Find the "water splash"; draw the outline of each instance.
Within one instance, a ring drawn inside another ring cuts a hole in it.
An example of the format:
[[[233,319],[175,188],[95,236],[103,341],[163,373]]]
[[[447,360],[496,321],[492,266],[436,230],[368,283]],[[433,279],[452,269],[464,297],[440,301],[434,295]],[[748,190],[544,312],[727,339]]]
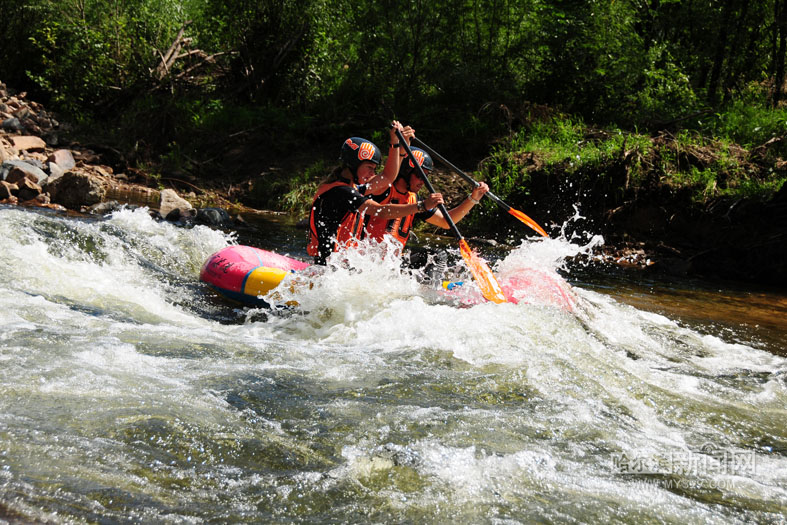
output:
[[[206,306],[215,299],[197,280],[198,267],[211,253],[235,241],[232,236],[202,228],[184,229],[151,220],[144,210],[124,210],[100,221],[0,208],[0,356],[0,512],[26,520],[97,521],[354,521],[431,522],[447,515],[458,521],[567,521],[768,522],[783,519],[787,465],[783,409],[787,400],[787,359],[687,327],[668,317],[621,304],[609,296],[574,287],[580,309],[573,313],[537,301],[498,305],[483,303],[463,308],[430,299],[419,275],[403,269],[399,261],[373,252],[348,253],[303,286],[282,287],[282,300],[296,299],[303,307],[269,315],[267,320],[225,324]],[[590,243],[555,239],[522,243],[493,267],[504,279],[531,267],[547,273],[561,270],[564,258],[587,248]],[[755,462],[725,470],[724,456]]]

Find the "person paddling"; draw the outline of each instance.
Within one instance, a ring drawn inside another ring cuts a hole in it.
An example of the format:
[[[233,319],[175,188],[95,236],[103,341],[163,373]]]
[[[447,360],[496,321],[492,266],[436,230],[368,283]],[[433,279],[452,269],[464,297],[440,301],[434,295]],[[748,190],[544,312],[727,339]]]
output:
[[[441,193],[432,193],[425,199],[418,199],[417,194],[424,184],[411,159],[404,159],[393,184],[381,194],[373,197],[379,204],[416,204],[417,211],[402,217],[386,218],[379,215],[368,217],[364,229],[366,238],[370,238],[380,242],[387,238],[397,241],[397,255],[401,255],[409,237],[411,229],[416,219],[421,220],[447,230],[449,225],[442,213],[436,207],[444,201]],[[463,202],[447,212],[455,224],[461,221],[489,189],[487,183],[481,182]],[[421,167],[428,176],[434,168],[434,162],[428,153],[412,146],[411,151]]]
[[[372,195],[384,193],[392,184],[399,171],[401,158],[397,151],[400,145],[395,130],[400,131],[408,144],[415,131],[409,127],[404,127],[397,121],[393,121],[390,134],[389,154],[383,172],[377,175],[374,170],[381,162],[381,152],[371,141],[358,137],[350,137],[341,145],[340,158],[341,164],[318,188],[314,198],[309,217],[309,241],[306,252],[313,257],[315,264],[325,265],[328,257],[334,252],[355,245],[362,235],[365,214],[376,219],[389,220],[407,216],[419,212],[418,203],[392,204],[381,204],[372,199]],[[435,207],[439,203],[431,196],[427,201],[428,208]]]

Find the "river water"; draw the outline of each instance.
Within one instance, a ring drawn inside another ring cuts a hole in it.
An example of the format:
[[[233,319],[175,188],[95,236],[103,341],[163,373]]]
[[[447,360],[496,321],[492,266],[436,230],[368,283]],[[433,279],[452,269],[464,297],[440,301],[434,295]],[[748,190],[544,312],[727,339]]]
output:
[[[785,348],[787,299],[779,294],[713,288],[699,283],[647,282],[612,273],[563,270],[578,299],[574,313],[536,302],[458,308],[426,297],[417,281],[391,261],[355,262],[359,271],[335,270],[296,297],[302,308],[272,312],[245,310],[224,303],[198,281],[199,268],[212,252],[238,241],[302,257],[303,234],[284,221],[260,221],[258,234],[230,234],[200,226],[189,229],[153,221],[144,209],[120,211],[103,218],[89,218],[0,206],[0,488],[0,521],[75,523],[373,522],[438,523],[784,523],[787,506],[787,352]],[[497,274],[525,264],[552,271],[584,247],[565,240],[524,242],[493,266]]]

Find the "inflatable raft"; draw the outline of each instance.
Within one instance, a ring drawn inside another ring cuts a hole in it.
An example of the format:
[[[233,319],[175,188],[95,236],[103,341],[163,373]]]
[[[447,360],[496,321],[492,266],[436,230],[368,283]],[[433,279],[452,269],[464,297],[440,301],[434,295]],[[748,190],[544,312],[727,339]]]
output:
[[[251,306],[266,307],[271,305],[263,298],[269,291],[277,287],[288,273],[300,271],[308,267],[308,263],[268,251],[248,246],[234,245],[225,248],[211,255],[203,265],[200,274],[200,280],[208,284],[225,298]],[[550,273],[535,269],[527,269],[500,281],[501,287],[509,302],[514,303],[521,302],[556,306],[568,311],[574,311],[576,299],[569,285],[554,272]],[[478,291],[460,282],[447,282],[443,283],[442,296],[462,306],[472,306],[486,301]]]
[[[277,286],[288,273],[302,270],[308,267],[307,263],[268,251],[248,246],[234,245],[225,248],[211,255],[203,265],[200,274],[200,280],[208,284],[221,295],[231,300],[254,306],[269,306],[262,296]]]

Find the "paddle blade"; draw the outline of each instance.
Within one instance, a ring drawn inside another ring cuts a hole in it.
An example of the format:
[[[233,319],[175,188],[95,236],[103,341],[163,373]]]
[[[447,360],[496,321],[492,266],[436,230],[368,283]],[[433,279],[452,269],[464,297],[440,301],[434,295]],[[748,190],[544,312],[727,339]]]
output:
[[[537,232],[544,237],[548,237],[547,233],[543,229],[543,228],[521,211],[511,208],[508,211],[510,214]]]
[[[501,303],[508,302],[499,284],[488,265],[475,254],[464,239],[460,239],[460,251],[471,272],[478,283],[484,297],[488,300],[497,303]]]

